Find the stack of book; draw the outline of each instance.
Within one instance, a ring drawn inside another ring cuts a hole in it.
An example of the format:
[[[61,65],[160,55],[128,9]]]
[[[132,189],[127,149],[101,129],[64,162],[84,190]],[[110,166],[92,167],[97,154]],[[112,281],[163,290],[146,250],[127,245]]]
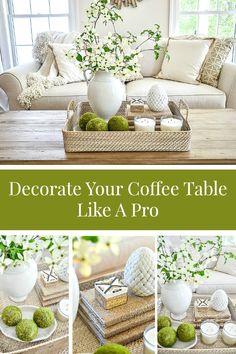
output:
[[[138,297],[133,295],[129,295],[127,303],[108,310],[104,309],[95,298],[95,288],[87,290],[81,292],[81,297],[79,310],[79,314],[83,320],[100,342],[102,344],[109,342],[119,343],[124,345],[143,337],[143,333],[146,327],[153,323],[155,319],[155,296],[143,297]]]
[[[210,306],[210,302],[208,300],[208,306],[202,307],[204,308],[199,307],[197,299],[194,304],[194,314],[193,312],[194,318],[194,323],[196,327],[200,327],[201,323],[206,320],[212,320],[216,321],[219,325],[223,326],[225,322],[231,320],[231,314],[228,307],[225,311],[218,312],[220,311],[216,311]]]
[[[59,280],[52,286],[48,286],[46,287],[41,278],[42,277],[39,277],[35,287],[37,293],[39,297],[40,303],[41,301],[42,306],[49,306],[57,303],[61,301],[63,298],[68,297],[69,291],[68,283]]]

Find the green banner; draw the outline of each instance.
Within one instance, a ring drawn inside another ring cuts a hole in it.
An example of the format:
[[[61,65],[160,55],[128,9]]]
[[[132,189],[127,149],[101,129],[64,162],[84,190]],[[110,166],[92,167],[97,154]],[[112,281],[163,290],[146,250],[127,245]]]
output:
[[[236,229],[235,207],[236,197],[236,171],[232,170],[223,171],[189,170],[90,170],[5,170],[0,172],[0,226],[2,230],[131,230],[231,230]]]

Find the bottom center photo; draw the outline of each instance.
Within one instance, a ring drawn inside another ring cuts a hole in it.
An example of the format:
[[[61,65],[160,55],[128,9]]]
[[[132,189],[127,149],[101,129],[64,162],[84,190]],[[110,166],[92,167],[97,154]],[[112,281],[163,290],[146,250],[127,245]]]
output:
[[[134,353],[154,354],[156,349],[155,304],[156,266],[155,237],[146,237],[126,236],[120,237],[81,236],[73,239],[73,263],[74,267],[73,280],[73,354],[88,353],[121,353],[125,354]]]

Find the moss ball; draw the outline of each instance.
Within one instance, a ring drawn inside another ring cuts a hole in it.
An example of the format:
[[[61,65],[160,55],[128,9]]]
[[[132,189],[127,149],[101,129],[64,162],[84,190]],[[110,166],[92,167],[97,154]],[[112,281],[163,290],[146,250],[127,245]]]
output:
[[[180,341],[184,342],[188,342],[194,340],[196,335],[195,327],[192,324],[188,323],[184,323],[180,325],[177,330],[177,335]]]
[[[93,353],[95,354],[131,354],[129,350],[125,347],[121,345],[112,343],[108,344],[107,344],[100,347]]]
[[[51,326],[53,324],[54,320],[54,313],[48,308],[38,308],[34,313],[34,314],[33,318],[38,327],[42,328],[46,328]]]
[[[162,329],[163,328],[167,327],[171,327],[172,323],[170,318],[166,316],[162,316],[158,317],[158,331]]]
[[[176,331],[173,328],[169,327],[164,327],[166,328],[162,328],[158,333],[158,341],[161,346],[166,347],[171,347],[176,343],[177,337]]]
[[[2,313],[2,321],[8,326],[16,326],[22,319],[22,314],[21,309],[15,306],[9,306],[5,307]]]
[[[97,118],[90,120],[87,125],[86,128],[87,131],[108,131],[108,125],[106,121],[104,119],[100,118]]]
[[[121,116],[114,116],[109,120],[108,125],[108,129],[111,131],[127,131],[129,130],[129,126],[128,121],[125,117]]]
[[[36,324],[33,320],[24,319],[17,324],[16,329],[16,334],[19,339],[23,341],[29,342],[33,340],[37,337],[38,333],[38,328]]]
[[[87,112],[85,113],[80,117],[79,122],[79,126],[81,129],[81,130],[85,131],[86,129],[86,127],[89,121],[98,117],[97,116],[95,113],[91,112]]]

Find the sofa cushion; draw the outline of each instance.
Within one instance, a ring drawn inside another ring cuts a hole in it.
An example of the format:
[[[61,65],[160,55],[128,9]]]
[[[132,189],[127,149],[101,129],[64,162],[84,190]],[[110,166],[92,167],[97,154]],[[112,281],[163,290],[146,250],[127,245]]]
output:
[[[34,110],[63,110],[67,109],[68,103],[72,100],[87,101],[87,84],[84,82],[80,82],[78,83],[74,83],[68,84],[63,86],[53,87],[45,91],[44,95],[40,99],[33,101],[31,109]]]
[[[225,108],[226,98],[225,93],[218,89],[214,87],[203,84],[197,85],[187,84],[174,81],[159,79],[149,78],[145,78],[142,80],[138,80],[127,84],[127,95],[128,99],[140,97],[141,98],[146,99],[148,92],[152,86],[158,83],[161,84],[166,91],[170,99],[177,101],[184,98],[184,99],[190,108],[214,109]]]
[[[221,289],[223,289],[226,293],[231,294],[235,294],[236,292],[236,277],[231,275],[212,270],[209,270],[209,278],[205,280],[202,284],[200,284],[196,290],[197,295],[198,294],[213,294],[216,290]]]
[[[231,253],[236,256],[236,248],[232,246],[230,247],[224,247],[223,249],[223,253],[219,258],[216,266],[215,269],[217,271],[231,275],[236,276],[236,259],[230,258],[229,258],[226,263],[225,260],[224,253]]]

